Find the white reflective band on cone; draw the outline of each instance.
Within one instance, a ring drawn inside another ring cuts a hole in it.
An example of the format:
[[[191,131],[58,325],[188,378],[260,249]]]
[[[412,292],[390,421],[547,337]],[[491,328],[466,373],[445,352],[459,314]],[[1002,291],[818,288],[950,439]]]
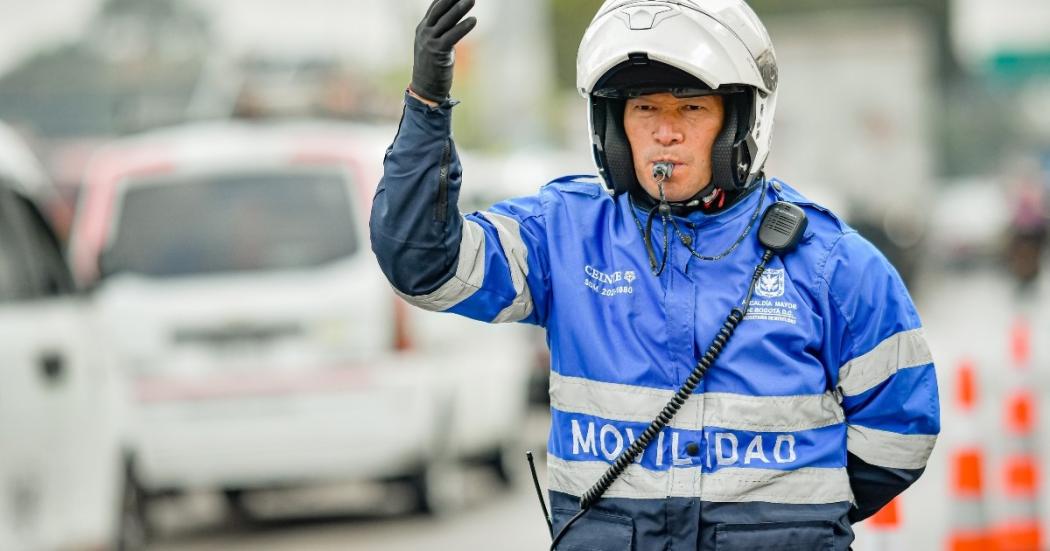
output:
[[[986,530],[988,524],[988,520],[984,503],[983,498],[963,497],[952,497],[951,502],[949,520],[951,531],[975,532]]]
[[[1039,511],[1040,507],[1035,498],[1021,497],[1010,498],[1006,497],[997,500],[994,510],[995,520],[999,522],[1008,521],[1032,521],[1041,518]]]

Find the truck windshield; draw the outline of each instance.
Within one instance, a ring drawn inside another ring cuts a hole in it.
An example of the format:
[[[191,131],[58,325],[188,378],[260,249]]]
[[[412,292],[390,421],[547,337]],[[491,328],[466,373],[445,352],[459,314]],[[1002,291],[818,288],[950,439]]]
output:
[[[113,242],[104,255],[102,269],[105,274],[128,272],[154,277],[172,277],[227,272],[285,270],[318,266],[355,254],[358,240],[346,177],[338,171],[303,170],[298,171],[242,173],[175,177],[131,183],[122,198]]]

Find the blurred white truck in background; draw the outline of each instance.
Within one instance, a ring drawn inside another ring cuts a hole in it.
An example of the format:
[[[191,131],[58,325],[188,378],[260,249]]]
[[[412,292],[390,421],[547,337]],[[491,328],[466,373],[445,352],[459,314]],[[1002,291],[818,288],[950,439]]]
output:
[[[129,474],[140,498],[139,521],[149,526],[148,503],[156,496],[199,490],[221,491],[239,513],[253,492],[361,481],[409,482],[423,511],[441,510],[455,500],[455,464],[466,459],[486,461],[505,477],[525,410],[528,359],[519,332],[410,309],[391,291],[369,248],[367,222],[384,152],[395,130],[319,122],[217,122],[163,130],[113,143],[97,155],[87,173],[74,222],[70,252],[78,279],[96,286],[95,302],[105,335],[129,381]]]

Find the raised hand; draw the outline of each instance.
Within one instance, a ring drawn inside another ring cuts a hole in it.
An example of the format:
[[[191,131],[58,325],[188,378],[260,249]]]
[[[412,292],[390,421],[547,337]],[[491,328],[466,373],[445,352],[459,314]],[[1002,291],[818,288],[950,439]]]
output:
[[[428,100],[439,103],[448,98],[452,86],[455,45],[474,28],[477,22],[475,17],[462,18],[474,7],[475,0],[435,0],[416,29],[413,73],[410,87],[415,94]]]

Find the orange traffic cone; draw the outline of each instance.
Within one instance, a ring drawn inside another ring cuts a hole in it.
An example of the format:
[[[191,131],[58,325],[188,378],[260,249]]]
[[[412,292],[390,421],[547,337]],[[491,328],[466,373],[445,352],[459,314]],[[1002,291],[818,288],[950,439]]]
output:
[[[984,464],[984,455],[976,428],[977,381],[974,366],[971,361],[963,360],[957,368],[956,403],[960,427],[966,432],[960,435],[961,446],[953,452],[950,465],[950,487],[951,511],[949,533],[946,548],[950,551],[986,551],[993,548],[988,529],[983,480]]]
[[[1034,397],[1031,391],[1031,343],[1029,326],[1025,320],[1019,319],[1014,325],[1011,337],[1012,354],[1017,374],[1013,390],[1005,402],[1005,413],[1006,437],[1001,468],[1001,505],[995,530],[996,549],[1000,551],[1038,551],[1044,548],[1039,505],[1040,483],[1040,473],[1035,434],[1036,422],[1036,406]]]
[[[881,551],[903,551],[904,547],[900,534],[900,516],[899,505],[900,497],[898,496],[880,510],[867,521],[868,526],[872,533],[871,539],[875,545],[870,549]]]

